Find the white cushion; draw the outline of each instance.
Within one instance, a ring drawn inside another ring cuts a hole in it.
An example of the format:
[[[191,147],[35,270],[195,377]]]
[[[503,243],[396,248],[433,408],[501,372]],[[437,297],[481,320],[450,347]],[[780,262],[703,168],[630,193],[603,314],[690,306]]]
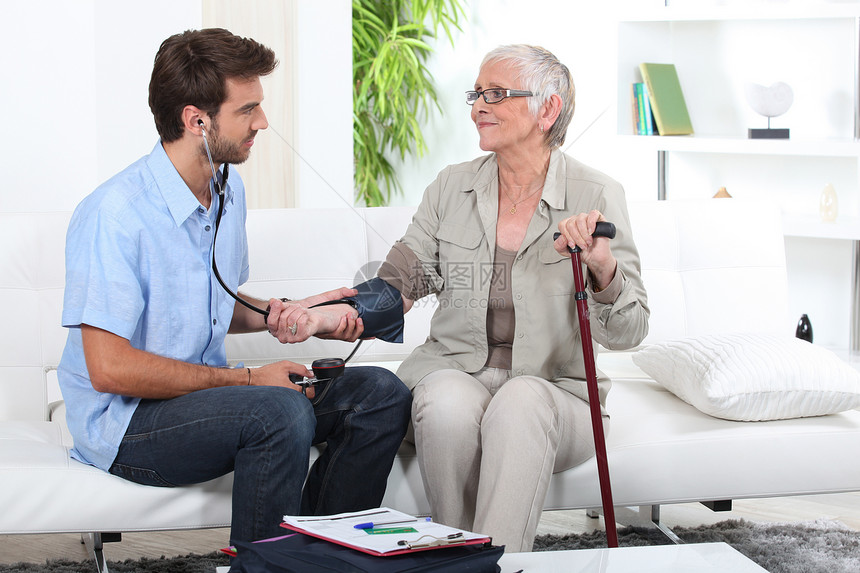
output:
[[[824,415],[860,407],[860,373],[826,349],[795,338],[753,333],[735,333],[692,337],[658,343],[642,349],[633,356],[634,363],[678,397],[709,415],[730,420],[749,421],[771,420]]]
[[[628,206],[634,239],[641,258],[642,273],[651,312],[646,343],[656,343],[688,336],[756,330],[773,334],[793,332],[797,317],[789,317],[785,251],[781,211],[775,204],[737,199],[704,199],[630,202]],[[751,297],[746,290],[737,285],[766,285],[767,297]]]

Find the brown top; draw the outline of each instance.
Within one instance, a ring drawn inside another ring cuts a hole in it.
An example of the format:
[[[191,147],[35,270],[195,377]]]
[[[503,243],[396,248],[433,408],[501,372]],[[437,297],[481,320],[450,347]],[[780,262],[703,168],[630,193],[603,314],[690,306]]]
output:
[[[496,246],[489,290],[487,318],[488,355],[487,366],[507,370],[511,370],[512,358],[512,344],[514,340],[516,322],[511,285],[511,268],[517,253]]]

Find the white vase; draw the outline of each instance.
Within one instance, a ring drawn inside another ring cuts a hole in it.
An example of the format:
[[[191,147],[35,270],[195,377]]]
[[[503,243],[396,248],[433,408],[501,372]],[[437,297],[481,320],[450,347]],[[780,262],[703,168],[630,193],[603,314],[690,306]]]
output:
[[[828,183],[823,189],[820,196],[819,211],[821,220],[825,222],[831,222],[835,221],[838,215],[838,198],[835,189],[832,184]]]

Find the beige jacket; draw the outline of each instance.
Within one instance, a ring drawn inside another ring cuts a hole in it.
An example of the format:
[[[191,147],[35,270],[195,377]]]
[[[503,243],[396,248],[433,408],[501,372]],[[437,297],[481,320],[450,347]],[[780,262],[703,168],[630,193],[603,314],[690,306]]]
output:
[[[595,294],[587,280],[592,338],[608,349],[626,349],[638,345],[647,334],[649,311],[636,247],[633,242],[623,189],[618,182],[556,150],[552,153],[542,197],[511,269],[512,292],[517,326],[512,350],[512,375],[534,375],[551,381],[584,400],[588,398],[570,258],[559,255],[553,247],[553,236],[561,219],[597,208],[618,229],[610,247],[619,264],[615,279],[606,289]],[[396,372],[411,389],[432,370],[451,368],[473,373],[481,369],[487,361],[487,300],[492,267],[498,206],[498,169],[495,153],[443,169],[428,189],[402,241],[421,261],[420,272],[440,299],[425,343],[415,349]],[[602,406],[610,385],[608,377],[598,372]]]

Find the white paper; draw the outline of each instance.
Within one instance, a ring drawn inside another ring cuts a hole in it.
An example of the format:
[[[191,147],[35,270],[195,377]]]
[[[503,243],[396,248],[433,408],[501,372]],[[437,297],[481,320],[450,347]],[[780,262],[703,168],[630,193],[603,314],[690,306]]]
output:
[[[387,508],[377,508],[364,511],[322,516],[284,516],[284,523],[309,534],[359,549],[363,549],[382,554],[410,549],[410,545],[430,543],[435,545],[450,546],[473,540],[488,539],[487,536],[450,527]],[[369,522],[374,523],[373,529],[356,529],[355,525]],[[396,530],[389,533],[369,533],[373,531]],[[416,530],[412,532],[396,531],[409,528]],[[405,522],[387,525],[381,525],[389,522]]]

